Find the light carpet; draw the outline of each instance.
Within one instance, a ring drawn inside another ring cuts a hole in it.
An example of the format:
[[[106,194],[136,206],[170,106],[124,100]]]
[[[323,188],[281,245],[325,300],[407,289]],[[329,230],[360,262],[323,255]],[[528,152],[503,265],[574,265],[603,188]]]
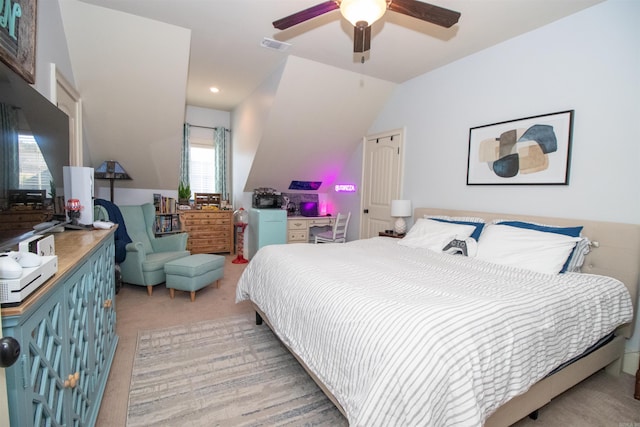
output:
[[[127,419],[127,426],[287,426],[348,426],[346,420],[266,325],[258,325],[246,316],[228,318],[139,332],[131,380]]]

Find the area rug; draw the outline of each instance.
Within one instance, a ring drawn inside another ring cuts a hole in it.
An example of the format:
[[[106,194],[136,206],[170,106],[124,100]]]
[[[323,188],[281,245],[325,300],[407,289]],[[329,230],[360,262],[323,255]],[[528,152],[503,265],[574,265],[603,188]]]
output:
[[[207,321],[139,333],[131,380],[127,419],[127,427],[148,426],[348,426],[346,420],[265,324],[258,326],[247,316]]]

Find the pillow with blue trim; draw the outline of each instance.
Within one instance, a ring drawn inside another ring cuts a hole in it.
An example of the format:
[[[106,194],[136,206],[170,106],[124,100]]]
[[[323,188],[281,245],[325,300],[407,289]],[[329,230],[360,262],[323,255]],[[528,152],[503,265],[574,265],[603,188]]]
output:
[[[477,259],[499,264],[512,266],[548,274],[558,274],[563,267],[580,238],[569,236],[559,233],[542,232],[537,230],[500,224],[489,224],[484,230],[478,243]]]
[[[537,223],[511,220],[493,220],[492,224],[498,224],[544,232],[554,233],[564,235],[571,237],[581,237],[581,233],[583,226],[564,227],[554,226]],[[584,237],[583,241],[576,245],[561,269],[560,273],[571,272],[579,272],[584,261],[584,257],[589,251],[589,240]]]
[[[457,224],[468,225],[476,227],[470,237],[478,241],[485,224],[484,220],[482,218],[468,217],[460,217],[438,216],[433,216],[425,215],[424,218],[442,222]]]

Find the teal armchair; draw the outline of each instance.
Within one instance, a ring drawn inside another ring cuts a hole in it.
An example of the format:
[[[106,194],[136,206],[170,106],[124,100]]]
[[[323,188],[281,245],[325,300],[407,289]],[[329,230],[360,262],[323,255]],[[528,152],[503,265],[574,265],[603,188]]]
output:
[[[128,234],[133,242],[126,245],[126,259],[120,264],[123,283],[146,286],[148,294],[152,295],[153,287],[165,282],[164,264],[169,261],[188,256],[190,252],[186,250],[187,233],[180,233],[157,238],[154,236],[155,208],[153,204],[149,203],[139,206],[119,206]]]

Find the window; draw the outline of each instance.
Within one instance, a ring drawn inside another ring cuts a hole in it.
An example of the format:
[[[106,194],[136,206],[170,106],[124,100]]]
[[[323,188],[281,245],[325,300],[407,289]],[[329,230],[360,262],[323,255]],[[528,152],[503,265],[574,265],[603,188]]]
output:
[[[190,161],[189,180],[192,193],[215,193],[215,155],[213,130],[205,128],[200,128],[193,126],[190,131]]]
[[[32,190],[45,190],[50,191],[51,183],[53,179],[36,141],[32,134],[19,133],[18,137],[19,143],[19,156],[20,160],[19,181],[19,189]]]

